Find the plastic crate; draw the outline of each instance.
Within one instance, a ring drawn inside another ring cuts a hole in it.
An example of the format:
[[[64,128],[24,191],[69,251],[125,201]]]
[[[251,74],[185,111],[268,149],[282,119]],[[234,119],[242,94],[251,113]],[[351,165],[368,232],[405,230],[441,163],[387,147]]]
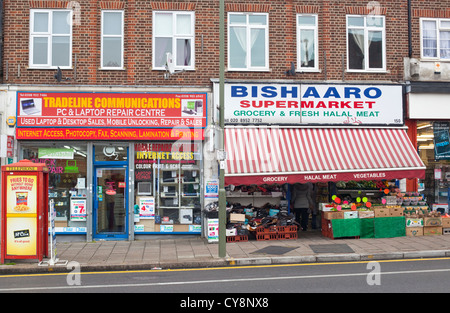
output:
[[[282,233],[278,233],[278,240],[283,240],[298,239],[298,237],[297,232],[284,232]]]
[[[274,233],[257,233],[256,236],[256,240],[259,241],[277,240],[278,240],[278,235],[275,231]]]
[[[298,231],[298,226],[294,225],[291,225],[287,226],[279,226],[278,229],[278,233],[293,233],[293,232],[297,233]]]
[[[238,235],[236,236],[227,236],[226,239],[227,243],[240,242],[244,242],[248,241],[248,236],[246,235]]]
[[[272,226],[266,227],[262,226],[258,226],[256,229],[257,234],[260,233],[260,234],[271,233],[277,233],[278,231],[278,227],[276,226]]]

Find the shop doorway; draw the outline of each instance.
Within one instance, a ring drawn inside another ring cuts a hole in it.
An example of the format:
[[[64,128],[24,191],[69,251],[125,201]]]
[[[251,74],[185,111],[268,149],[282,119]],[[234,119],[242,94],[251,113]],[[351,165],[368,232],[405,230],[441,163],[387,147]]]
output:
[[[94,204],[93,206],[94,216],[93,239],[115,240],[128,239],[128,194],[127,190],[128,170],[127,166],[102,166],[94,166]]]

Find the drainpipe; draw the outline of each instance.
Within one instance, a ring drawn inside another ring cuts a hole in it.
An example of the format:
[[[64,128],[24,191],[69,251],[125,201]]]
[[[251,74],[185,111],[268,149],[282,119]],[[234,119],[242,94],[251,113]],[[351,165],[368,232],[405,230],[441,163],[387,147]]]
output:
[[[3,43],[4,39],[3,30],[4,10],[3,5],[4,7],[4,1],[2,0],[0,0],[0,69],[1,79],[1,83],[3,83]]]
[[[411,5],[411,0],[407,0],[408,12],[408,50],[409,48],[408,54],[409,58],[412,58],[413,51],[412,50],[412,24],[411,18],[412,20]]]

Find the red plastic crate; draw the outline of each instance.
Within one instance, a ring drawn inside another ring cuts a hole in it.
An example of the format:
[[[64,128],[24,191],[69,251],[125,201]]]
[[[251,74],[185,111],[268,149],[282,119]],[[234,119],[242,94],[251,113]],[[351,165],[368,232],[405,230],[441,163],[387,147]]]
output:
[[[274,233],[257,233],[256,236],[256,240],[259,241],[276,240],[278,240],[278,235],[275,231]]]
[[[278,239],[281,240],[298,239],[298,237],[297,232],[284,232],[282,233],[278,233]]]
[[[267,233],[276,233],[278,231],[278,227],[276,226],[262,227],[264,226],[258,226],[256,229],[257,234],[260,233],[260,234]]]
[[[227,243],[238,242],[243,242],[248,241],[248,236],[246,235],[238,235],[236,236],[227,236],[226,239]]]
[[[294,225],[291,225],[287,226],[279,226],[278,229],[278,233],[293,233],[293,232],[297,233],[298,231],[298,226]]]

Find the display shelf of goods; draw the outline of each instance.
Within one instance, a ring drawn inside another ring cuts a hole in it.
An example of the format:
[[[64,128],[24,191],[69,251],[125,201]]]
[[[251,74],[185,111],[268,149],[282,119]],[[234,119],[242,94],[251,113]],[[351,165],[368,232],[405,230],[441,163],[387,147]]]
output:
[[[383,181],[351,181],[343,182],[345,181],[341,181],[336,183],[336,187],[339,189],[348,190],[364,190],[377,191],[388,187],[387,182]]]

